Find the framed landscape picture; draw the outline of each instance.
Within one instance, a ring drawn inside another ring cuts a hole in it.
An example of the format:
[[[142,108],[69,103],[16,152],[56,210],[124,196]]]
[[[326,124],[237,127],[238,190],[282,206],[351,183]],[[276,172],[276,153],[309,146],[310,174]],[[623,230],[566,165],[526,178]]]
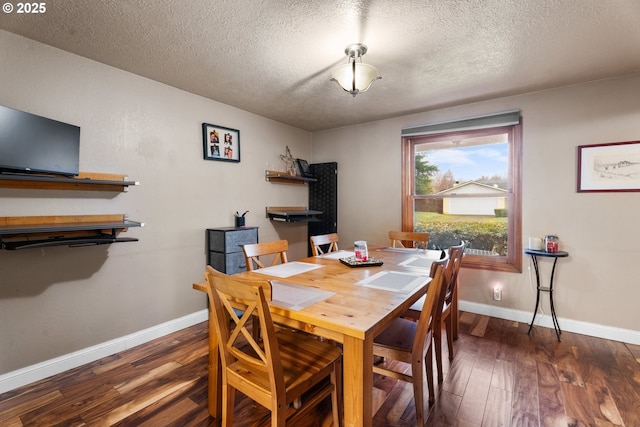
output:
[[[233,162],[240,162],[240,132],[239,130],[206,123],[202,123],[203,133],[203,147],[205,160],[215,160]]]
[[[640,141],[631,141],[629,142],[621,142],[578,146],[578,167],[577,192],[635,192],[640,191]]]

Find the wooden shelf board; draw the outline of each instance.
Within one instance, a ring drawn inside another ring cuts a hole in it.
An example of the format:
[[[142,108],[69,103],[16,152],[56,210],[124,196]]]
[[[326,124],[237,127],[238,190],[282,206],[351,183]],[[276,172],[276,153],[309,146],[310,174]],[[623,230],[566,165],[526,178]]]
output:
[[[85,172],[81,172],[77,177],[69,177],[49,175],[41,175],[2,173],[0,175],[0,187],[7,188],[23,189],[70,190],[97,191],[111,191],[122,192],[126,191],[128,187],[138,185],[137,181],[128,181],[126,175],[116,174]]]
[[[282,183],[303,185],[309,182],[313,182],[318,181],[314,178],[305,177],[297,175],[292,175],[284,172],[267,170],[265,173],[265,177],[266,181],[273,182]]]

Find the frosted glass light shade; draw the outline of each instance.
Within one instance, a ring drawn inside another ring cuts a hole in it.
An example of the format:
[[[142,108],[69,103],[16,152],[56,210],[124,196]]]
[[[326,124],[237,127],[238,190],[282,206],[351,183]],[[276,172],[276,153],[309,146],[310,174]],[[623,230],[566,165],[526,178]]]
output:
[[[354,96],[361,92],[365,92],[375,80],[380,79],[378,68],[368,64],[353,61],[336,68],[332,73],[332,80],[336,81],[343,90],[350,93]]]

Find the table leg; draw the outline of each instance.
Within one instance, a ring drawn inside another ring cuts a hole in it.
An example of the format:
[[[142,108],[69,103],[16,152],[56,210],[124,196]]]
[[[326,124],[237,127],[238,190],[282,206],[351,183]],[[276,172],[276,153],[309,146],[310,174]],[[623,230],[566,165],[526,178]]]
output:
[[[372,396],[373,390],[373,339],[362,340],[347,336],[345,336],[343,347],[343,387],[344,427],[357,427],[372,426],[373,410]]]
[[[217,334],[215,333],[214,314],[209,307],[209,350],[208,373],[208,408],[209,414],[216,419],[222,415],[222,381],[221,362],[219,357],[218,338]]]

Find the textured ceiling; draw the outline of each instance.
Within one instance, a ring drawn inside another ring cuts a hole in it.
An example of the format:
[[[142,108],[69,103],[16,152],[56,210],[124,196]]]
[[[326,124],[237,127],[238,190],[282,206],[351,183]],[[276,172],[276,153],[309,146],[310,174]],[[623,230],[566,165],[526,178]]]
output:
[[[303,129],[320,130],[470,102],[621,75],[640,72],[640,0],[214,0],[48,0],[46,13],[40,15],[0,14],[0,28],[91,59]],[[359,41],[370,48],[363,61],[378,67],[382,76],[367,92],[354,98],[329,80],[333,67],[348,62],[343,48]]]

